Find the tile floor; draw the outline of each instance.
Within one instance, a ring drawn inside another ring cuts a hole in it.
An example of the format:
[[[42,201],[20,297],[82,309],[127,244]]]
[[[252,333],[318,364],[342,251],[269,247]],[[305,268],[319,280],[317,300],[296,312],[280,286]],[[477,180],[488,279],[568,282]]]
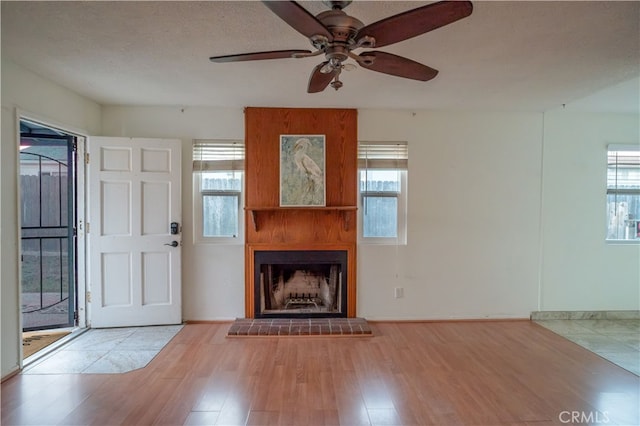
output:
[[[34,359],[28,358],[22,374],[93,374],[122,373],[141,368],[147,365],[160,351],[181,329],[182,325],[166,326],[136,327],[108,329],[91,329],[74,338],[67,343],[61,345],[52,352],[40,357],[34,354]]]
[[[640,376],[640,319],[622,319],[618,320],[598,319],[578,319],[574,320],[536,320],[535,322],[556,333],[633,373]]]

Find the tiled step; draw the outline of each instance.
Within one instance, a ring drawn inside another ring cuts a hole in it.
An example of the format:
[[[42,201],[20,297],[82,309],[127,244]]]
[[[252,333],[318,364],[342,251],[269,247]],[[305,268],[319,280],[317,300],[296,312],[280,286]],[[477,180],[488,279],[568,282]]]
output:
[[[228,337],[249,336],[320,336],[324,335],[331,336],[371,336],[372,332],[366,320],[362,318],[322,318],[300,319],[237,319],[231,326],[227,334]]]

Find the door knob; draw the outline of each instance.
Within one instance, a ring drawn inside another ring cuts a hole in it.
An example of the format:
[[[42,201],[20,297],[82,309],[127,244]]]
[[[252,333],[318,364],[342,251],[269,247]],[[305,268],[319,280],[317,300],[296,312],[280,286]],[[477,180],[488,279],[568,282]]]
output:
[[[175,240],[170,243],[166,243],[163,245],[174,247],[178,247],[179,243]]]

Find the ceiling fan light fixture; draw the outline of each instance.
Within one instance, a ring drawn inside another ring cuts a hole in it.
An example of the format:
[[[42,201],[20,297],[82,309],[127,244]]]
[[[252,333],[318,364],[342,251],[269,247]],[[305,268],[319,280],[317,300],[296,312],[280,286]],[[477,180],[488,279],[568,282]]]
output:
[[[321,50],[323,49],[330,43],[328,38],[326,36],[317,34],[318,35],[314,35],[309,39],[311,43],[316,49]]]
[[[315,51],[301,50],[283,50],[216,56],[209,58],[213,62],[231,62],[287,58],[303,58],[324,55],[325,61],[315,66],[309,80],[307,92],[312,93],[320,92],[330,85],[337,90],[344,84],[337,78],[342,70],[352,70],[357,66],[344,63],[349,57],[365,69],[398,77],[421,81],[427,81],[436,77],[438,71],[423,64],[404,57],[381,51],[371,50],[356,54],[354,50],[360,48],[370,49],[383,47],[421,35],[469,16],[473,10],[472,2],[467,0],[451,1],[438,1],[388,17],[365,26],[362,21],[345,13],[343,9],[350,4],[352,0],[323,0],[323,3],[331,8],[314,16],[296,1],[282,1],[262,0],[263,4],[295,30],[304,35],[316,49]]]
[[[331,62],[327,62],[319,71],[324,74],[328,74],[333,72],[334,71],[334,67],[332,63]]]
[[[374,48],[375,46],[376,41],[373,37],[364,35],[366,36],[359,38],[357,42],[353,48]]]

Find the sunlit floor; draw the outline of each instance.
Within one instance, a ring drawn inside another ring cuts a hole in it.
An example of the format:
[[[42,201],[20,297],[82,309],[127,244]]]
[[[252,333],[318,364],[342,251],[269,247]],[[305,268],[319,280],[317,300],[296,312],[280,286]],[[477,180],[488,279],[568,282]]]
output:
[[[268,425],[440,425],[545,426],[565,424],[577,413],[584,424],[604,423],[619,426],[640,425],[638,408],[640,377],[532,321],[371,322],[372,337],[227,337],[230,323],[186,324],[145,367],[123,374],[82,374],[99,370],[99,359],[77,368],[80,374],[66,374],[52,361],[61,354],[73,356],[66,347],[2,383],[1,423],[16,425],[116,425],[153,424]],[[108,330],[112,343],[97,339],[93,329],[68,344],[78,351],[115,350],[125,342],[146,351],[151,341],[136,335],[137,329],[130,335],[110,334],[129,330]],[[627,335],[635,332],[632,324],[618,323],[608,329],[624,326]],[[598,335],[593,329],[581,334]],[[153,337],[161,331],[148,329]]]
[[[183,326],[169,326],[139,327],[107,329],[92,329],[47,355],[28,364],[22,374],[109,373],[121,373],[141,368],[151,361]],[[640,319],[628,320],[539,320],[535,322],[635,374],[640,376]]]
[[[583,320],[540,320],[534,321],[575,343],[591,351],[633,373],[640,376],[640,319],[614,320],[606,320],[602,319],[594,320],[581,319]]]
[[[147,365],[180,330],[182,325],[167,326],[136,327],[105,329],[91,329],[55,350],[51,353],[28,363],[22,374],[83,374],[122,373],[141,368]]]

